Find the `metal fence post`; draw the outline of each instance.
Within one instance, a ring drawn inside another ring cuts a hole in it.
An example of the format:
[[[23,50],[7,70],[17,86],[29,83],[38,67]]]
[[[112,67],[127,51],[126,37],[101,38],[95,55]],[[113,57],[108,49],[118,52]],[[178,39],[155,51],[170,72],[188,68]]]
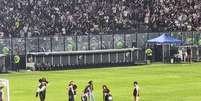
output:
[[[13,52],[13,37],[11,35],[11,54],[10,59],[11,67],[12,71],[14,69],[13,66],[14,66],[13,62],[13,58],[12,58],[14,53]]]
[[[65,52],[66,50],[66,42],[65,44],[66,40],[66,37],[63,37],[64,48],[63,46],[64,50]]]
[[[182,30],[181,33],[182,42],[184,42],[184,38]],[[181,44],[184,45],[184,43]]]
[[[101,46],[102,47],[100,47],[102,51],[103,47],[103,35],[101,33],[100,38],[101,43],[100,41]]]
[[[126,45],[126,40],[127,42],[126,38],[126,34],[123,34],[124,36],[123,35],[124,39],[124,48],[128,48]]]
[[[25,35],[24,40],[25,44],[24,42],[25,51],[24,49],[25,53],[25,68],[26,70],[26,65],[28,61],[27,60],[27,46],[26,48],[27,44],[27,37]]]
[[[76,35],[75,39],[76,37],[76,52],[78,49],[78,36]]]
[[[91,41],[90,40],[91,36],[90,38],[91,34],[88,34],[88,50],[91,50],[91,46],[90,48],[91,42],[90,44]]]
[[[147,38],[146,43],[147,41],[148,40],[150,39],[150,34],[149,36],[150,33],[145,33],[147,34]]]
[[[112,38],[113,42],[112,43],[113,45],[112,46],[113,50],[115,47],[115,43],[114,32],[112,36],[113,40]]]
[[[40,40],[39,39],[39,35],[37,38],[38,43],[37,41],[38,50],[36,51],[40,52],[40,48],[39,50],[40,47],[39,44]]]
[[[53,36],[51,36],[50,39],[50,43],[51,53],[53,50],[53,44],[52,46],[53,42],[52,43],[53,39]]]
[[[136,42],[136,47],[138,47],[138,33],[136,33],[136,40],[135,38]]]
[[[192,33],[192,45],[195,45],[195,37],[194,32],[190,32]]]

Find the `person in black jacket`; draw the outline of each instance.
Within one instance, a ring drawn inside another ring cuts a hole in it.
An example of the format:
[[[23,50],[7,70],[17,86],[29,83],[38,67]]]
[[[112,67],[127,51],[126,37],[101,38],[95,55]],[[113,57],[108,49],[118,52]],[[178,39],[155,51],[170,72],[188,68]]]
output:
[[[136,81],[134,81],[134,92],[133,90],[134,101],[139,101],[139,89],[138,82]]]
[[[102,86],[103,90],[103,101],[112,101],[112,94],[111,96],[110,91],[106,85],[104,85]]]
[[[75,101],[75,98],[74,97],[76,94],[77,85],[74,84],[74,81],[70,81],[69,85],[68,86],[68,90],[67,88],[68,91],[69,101]]]
[[[88,83],[88,88],[87,86],[88,94],[89,101],[95,101],[95,98],[93,93],[94,89],[93,81],[91,79]]]
[[[93,85],[93,81],[89,81],[87,86],[85,88],[82,95],[81,96],[81,100],[84,101],[94,101],[93,91],[94,89]]]
[[[89,85],[87,85],[83,91],[82,95],[81,96],[81,101],[87,101],[89,94],[88,95],[89,91]]]

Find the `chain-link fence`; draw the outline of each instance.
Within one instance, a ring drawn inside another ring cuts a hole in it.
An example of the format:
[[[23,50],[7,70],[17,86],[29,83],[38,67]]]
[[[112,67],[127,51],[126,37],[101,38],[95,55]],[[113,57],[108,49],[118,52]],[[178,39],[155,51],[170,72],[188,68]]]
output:
[[[12,63],[12,57],[16,54],[17,54],[23,57],[26,57],[26,53],[27,54],[31,52],[49,52],[68,51],[72,51],[93,50],[114,49],[130,48],[135,47],[142,49],[141,50],[143,51],[139,51],[138,56],[139,60],[144,60],[145,55],[144,52],[146,46],[147,40],[154,38],[164,33],[124,33],[120,34],[102,34],[94,35],[90,34],[86,35],[63,36],[40,37],[36,37],[14,38],[10,38],[0,39],[0,54],[4,54],[2,52],[3,47],[6,47],[10,49],[9,55],[7,59],[11,61],[6,64],[11,65]],[[201,45],[201,32],[172,32],[168,34],[170,34],[175,37],[183,41],[183,44],[193,45],[197,45],[199,48]],[[199,49],[198,53],[199,51],[200,53],[200,47]]]
[[[103,35],[105,34],[99,35],[89,35],[69,36],[63,36],[57,37],[59,36],[47,37],[42,37],[22,38],[12,38],[0,39],[0,50],[4,49],[2,48],[4,47],[8,47],[12,52],[9,53],[24,55],[29,52],[44,52],[65,51],[71,51],[92,50],[111,49],[130,48],[134,46],[140,48],[144,48],[146,44],[147,40],[154,38],[162,34],[163,33],[132,33],[130,34],[111,34]],[[171,35],[183,41],[183,44],[194,45],[201,45],[201,33],[197,32],[172,32]],[[2,54],[2,51],[0,51],[0,54]]]

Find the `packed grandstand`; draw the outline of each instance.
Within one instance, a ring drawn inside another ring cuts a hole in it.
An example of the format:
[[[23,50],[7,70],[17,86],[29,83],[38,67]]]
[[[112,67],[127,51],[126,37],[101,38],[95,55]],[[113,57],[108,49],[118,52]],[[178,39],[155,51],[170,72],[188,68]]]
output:
[[[201,31],[201,0],[0,0],[0,30],[1,36],[6,37],[12,36],[17,37],[22,37],[25,35],[29,37],[33,36],[62,35],[71,35],[96,34],[102,33],[113,32],[113,33],[126,30],[127,31],[141,32],[182,31]]]

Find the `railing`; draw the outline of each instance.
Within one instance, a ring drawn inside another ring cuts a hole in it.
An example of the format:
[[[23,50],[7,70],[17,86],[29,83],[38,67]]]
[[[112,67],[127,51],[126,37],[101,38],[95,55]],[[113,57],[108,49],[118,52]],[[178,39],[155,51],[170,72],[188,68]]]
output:
[[[39,37],[35,37],[27,38],[29,37],[21,38],[10,38],[0,39],[0,54],[2,54],[2,51],[3,47],[8,47],[10,50],[10,54],[15,54],[26,55],[27,52],[44,52],[65,51],[71,51],[92,50],[109,49],[130,48],[134,46],[140,48],[144,48],[145,45],[147,40],[154,38],[162,34],[162,32],[160,33],[143,33],[115,34],[111,34],[91,35],[85,35],[69,36],[65,36]],[[201,33],[197,32],[173,32],[170,34],[176,37],[176,38],[180,39],[185,43],[183,44],[197,45],[201,45]]]
[[[32,37],[16,38],[12,37],[8,38],[4,38],[0,39],[0,54],[2,54],[2,51],[3,47],[7,47],[10,49],[9,58],[7,56],[7,61],[10,61],[6,64],[12,65],[12,56],[16,54],[20,55],[22,57],[26,57],[27,53],[34,52],[49,52],[70,51],[78,51],[93,50],[114,49],[129,48],[136,47],[141,49],[143,51],[139,51],[141,52],[138,58],[142,60],[144,59],[144,52],[146,45],[147,40],[154,38],[164,33],[165,32],[157,33],[138,33],[133,32],[133,33],[112,34],[101,34],[95,35],[91,34],[87,35],[83,35],[63,36],[59,36],[39,37]],[[172,32],[168,34],[170,34],[175,37],[182,40],[184,44],[201,46],[201,32]]]

